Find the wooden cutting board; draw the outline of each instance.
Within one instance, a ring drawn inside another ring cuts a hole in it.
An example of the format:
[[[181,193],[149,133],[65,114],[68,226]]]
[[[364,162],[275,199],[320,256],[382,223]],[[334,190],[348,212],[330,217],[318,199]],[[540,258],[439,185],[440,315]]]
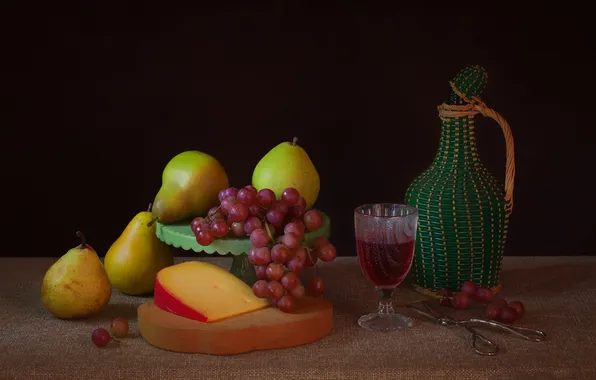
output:
[[[142,337],[150,344],[159,348],[177,352],[210,354],[215,355],[230,355],[259,350],[286,348],[315,342],[331,332],[333,325],[333,308],[330,302],[321,298],[305,297],[299,300],[297,309],[291,313],[284,313],[275,307],[271,307],[223,320],[207,323],[181,317],[158,308],[152,301],[144,303],[138,307],[138,326]]]

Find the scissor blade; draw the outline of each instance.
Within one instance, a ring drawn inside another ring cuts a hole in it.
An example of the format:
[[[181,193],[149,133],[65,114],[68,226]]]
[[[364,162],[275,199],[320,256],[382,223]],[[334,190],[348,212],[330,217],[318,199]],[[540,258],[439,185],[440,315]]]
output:
[[[418,308],[413,306],[410,306],[408,307],[420,314],[438,323],[439,322],[438,318],[434,315],[430,313],[423,311]]]

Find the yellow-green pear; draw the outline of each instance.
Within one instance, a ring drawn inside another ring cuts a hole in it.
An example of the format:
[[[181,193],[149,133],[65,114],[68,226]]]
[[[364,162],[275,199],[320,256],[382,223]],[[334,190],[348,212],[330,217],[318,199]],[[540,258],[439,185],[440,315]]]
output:
[[[317,200],[320,189],[320,180],[319,175],[307,152],[297,144],[297,138],[294,138],[292,142],[282,142],[269,151],[259,162],[254,169],[252,180],[252,184],[258,191],[264,188],[267,188],[273,191],[279,200],[283,191],[287,188],[292,187],[298,190],[301,196],[305,198],[307,208],[311,208]]]
[[[156,233],[155,216],[151,213],[151,204],[147,211],[139,212],[128,224],[120,236],[110,247],[104,259],[104,264],[111,283],[117,289],[126,294],[133,295],[141,295],[153,292],[156,276],[158,271],[173,264],[173,255],[170,247],[157,238]]]
[[[63,319],[71,319],[87,317],[97,313],[109,302],[111,295],[111,285],[105,269],[96,252],[91,246],[87,244],[84,235],[80,232],[76,232],[81,240],[81,244],[71,249],[54,263],[46,273],[42,281],[41,292],[42,303],[47,310],[56,317]]]
[[[197,151],[185,151],[172,158],[166,166],[162,174],[162,184],[153,203],[153,212],[161,223],[168,224],[179,222],[198,216],[206,215],[207,211],[218,203],[218,194],[220,190],[229,187],[228,177],[222,165],[213,156]]]

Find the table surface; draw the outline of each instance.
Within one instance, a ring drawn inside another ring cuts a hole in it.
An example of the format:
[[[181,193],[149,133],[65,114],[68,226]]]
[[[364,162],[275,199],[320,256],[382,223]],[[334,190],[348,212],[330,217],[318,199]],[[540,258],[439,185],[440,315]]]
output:
[[[596,257],[505,257],[502,277],[504,298],[524,301],[527,310],[522,325],[545,331],[549,339],[540,343],[530,342],[503,333],[485,330],[485,334],[500,345],[501,351],[498,356],[484,357],[473,353],[466,330],[442,327],[413,314],[411,310],[400,310],[415,318],[414,326],[410,330],[390,333],[371,333],[360,328],[356,322],[359,316],[376,309],[377,293],[361,274],[356,258],[340,258],[320,266],[319,272],[327,282],[327,296],[334,304],[334,330],[330,335],[312,344],[288,349],[263,351],[225,357],[167,352],[149,345],[137,334],[136,307],[151,298],[126,296],[114,290],[110,303],[98,315],[84,320],[68,321],[56,319],[43,308],[40,298],[40,286],[43,275],[55,259],[37,258],[0,258],[0,379],[183,379],[198,378],[221,379],[369,379],[493,379],[559,379],[596,378],[596,306]],[[111,344],[103,348],[96,348],[90,340],[91,332],[95,327],[108,327],[110,319],[120,316],[130,320],[132,337],[124,338],[121,344]],[[420,298],[406,282],[394,296],[397,303]],[[477,316],[482,310],[474,308],[466,311],[442,310],[449,315],[458,318]],[[230,258],[202,258],[227,268],[232,263]]]

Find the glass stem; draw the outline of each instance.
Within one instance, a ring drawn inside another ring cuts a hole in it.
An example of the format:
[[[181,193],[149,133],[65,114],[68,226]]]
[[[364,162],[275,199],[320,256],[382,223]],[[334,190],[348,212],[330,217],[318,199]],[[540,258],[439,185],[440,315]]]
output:
[[[381,296],[379,303],[378,310],[378,314],[381,316],[386,316],[394,314],[393,300],[392,297],[394,292],[394,288],[379,288],[378,290]]]

